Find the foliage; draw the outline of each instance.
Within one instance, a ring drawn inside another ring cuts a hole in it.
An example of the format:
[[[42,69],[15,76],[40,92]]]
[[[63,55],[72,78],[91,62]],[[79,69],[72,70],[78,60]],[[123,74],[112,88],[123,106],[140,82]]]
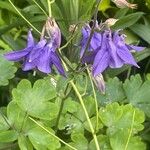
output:
[[[20,150],[71,150],[69,149],[79,150],[145,150],[150,148],[150,132],[149,128],[150,122],[150,68],[149,70],[150,63],[149,59],[150,55],[150,22],[149,20],[150,0],[133,0],[129,2],[138,3],[138,8],[134,10],[127,8],[120,9],[114,4],[113,0],[102,0],[97,8],[97,0],[56,0],[51,4],[52,8],[52,14],[59,26],[62,34],[61,51],[58,53],[63,61],[63,66],[70,68],[66,72],[66,76],[57,75],[55,68],[52,69],[52,74],[45,74],[35,70],[23,72],[19,63],[10,62],[4,58],[4,54],[10,51],[15,50],[24,49],[26,42],[26,34],[29,28],[32,28],[26,20],[22,18],[9,1],[1,0],[0,3],[0,149]],[[94,77],[89,72],[91,71],[89,66],[81,64],[79,57],[81,36],[81,29],[87,21],[91,21],[91,27],[94,20],[94,14],[98,8],[97,18],[99,22],[104,21],[109,18],[119,19],[114,25],[110,27],[112,30],[123,29],[123,33],[127,35],[126,41],[131,44],[140,45],[147,48],[140,52],[132,52],[141,69],[126,65],[120,68],[114,69],[107,69],[103,74],[105,81],[100,80],[100,85],[105,85],[105,91],[103,92],[93,84]],[[11,0],[17,9],[40,33],[49,13],[49,8],[46,0],[27,0],[23,1],[17,0]],[[33,34],[37,42],[40,38],[40,35],[33,28]],[[69,28],[76,25],[76,29],[72,32]],[[97,139],[98,147],[96,144]]]

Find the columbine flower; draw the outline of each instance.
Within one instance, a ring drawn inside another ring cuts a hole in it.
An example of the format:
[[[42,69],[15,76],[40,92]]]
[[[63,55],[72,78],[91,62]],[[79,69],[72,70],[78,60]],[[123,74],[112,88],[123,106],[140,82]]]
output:
[[[132,4],[128,2],[125,0],[112,0],[116,5],[117,7],[122,8],[126,8],[127,7],[132,9],[136,9],[137,8],[137,4]]]
[[[107,67],[114,68],[119,68],[123,66],[125,64],[129,64],[134,66],[139,67],[133,57],[130,51],[130,50],[134,49],[135,50],[140,51],[144,49],[144,47],[135,46],[131,45],[127,45],[125,42],[125,37],[124,35],[120,35],[118,31],[111,33],[113,32],[109,30],[105,30],[102,37],[102,44],[95,56],[93,66],[93,73],[94,77],[98,75],[104,71]]]
[[[61,61],[57,54],[56,49],[59,48],[61,40],[61,35],[60,30],[54,20],[49,20],[48,18],[48,21],[46,23],[46,31],[49,30],[47,34],[50,36],[50,39],[46,40],[43,36],[41,39],[37,44],[35,44],[31,31],[31,29],[28,33],[27,43],[27,47],[25,49],[8,53],[4,55],[6,59],[10,60],[11,61],[18,61],[22,60],[24,61],[22,70],[27,71],[33,69],[37,69],[42,72],[45,73],[51,73],[52,67],[53,64],[57,69],[60,74],[65,75],[64,70],[62,66]],[[48,27],[49,24],[49,29]]]
[[[81,47],[80,58],[82,58],[84,53],[85,53],[85,50],[88,43],[87,43],[90,36],[91,28],[87,23],[86,26],[85,25],[82,29],[82,35],[81,44],[80,42]],[[96,50],[100,45],[101,47],[101,35],[100,33],[95,31],[92,37],[88,47],[87,50],[90,51]],[[98,23],[96,23],[96,27],[94,28],[98,28]]]

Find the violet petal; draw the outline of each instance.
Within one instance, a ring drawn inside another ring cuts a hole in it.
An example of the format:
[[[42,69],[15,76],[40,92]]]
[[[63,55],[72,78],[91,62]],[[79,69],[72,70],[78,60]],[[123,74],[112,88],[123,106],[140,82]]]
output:
[[[10,53],[4,54],[4,56],[7,60],[12,61],[19,61],[30,52],[32,48],[25,48],[25,49],[11,52]]]
[[[117,53],[122,60],[123,60],[125,64],[128,64],[133,65],[139,68],[139,67],[133,57],[129,50],[125,47],[123,47],[119,49],[118,48]]]
[[[46,73],[50,73],[51,71],[51,67],[50,66],[51,62],[50,61],[50,56],[51,52],[46,46],[45,48],[42,52],[39,58],[37,67],[39,71],[40,70],[42,72]]]
[[[34,46],[35,43],[34,40],[31,30],[28,31],[27,42],[27,46],[28,48]]]
[[[59,72],[61,74],[65,76],[65,73],[60,60],[56,53],[52,51],[51,52],[51,60],[52,62],[55,66]]]
[[[104,52],[102,56],[100,60],[99,58],[99,61],[96,66],[94,64],[93,67],[93,72],[92,70],[93,74],[94,77],[98,75],[104,71],[108,66],[110,58],[110,56],[108,52],[106,50],[105,54]]]
[[[29,55],[29,62],[31,62],[37,58],[39,57],[40,53],[43,49],[46,43],[46,40],[42,39],[44,40],[39,41],[32,50]]]
[[[126,43],[126,45],[130,51],[131,50],[141,51],[145,49],[145,47],[137,46],[131,45],[127,45]]]

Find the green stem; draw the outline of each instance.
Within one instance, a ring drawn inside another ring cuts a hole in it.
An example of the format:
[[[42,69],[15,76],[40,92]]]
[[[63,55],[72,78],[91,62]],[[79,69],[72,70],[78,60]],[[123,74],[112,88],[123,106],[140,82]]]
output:
[[[85,114],[87,120],[90,128],[91,130],[91,132],[93,136],[96,147],[97,150],[101,150],[100,149],[98,142],[97,137],[95,133],[91,122],[87,111],[84,103],[82,97],[77,88],[73,81],[71,79],[70,83],[72,86],[76,94],[79,99],[80,102]]]
[[[52,16],[51,4],[55,2],[55,0],[49,1],[51,0],[47,0],[48,7],[49,17],[53,17]]]
[[[96,114],[96,124],[95,131],[97,131],[98,127],[98,122],[99,118],[98,111],[98,107],[97,98],[94,86],[93,82],[89,68],[87,67],[88,76],[89,76],[92,88],[94,97],[95,104]],[[86,64],[85,64],[86,66],[88,65]]]
[[[64,144],[70,148],[74,150],[78,150],[77,149],[64,141],[58,137],[54,134],[49,131],[49,130],[44,127],[39,123],[35,120],[33,118],[29,117],[30,121],[31,120],[40,127],[52,136]]]
[[[131,136],[132,136],[133,128],[135,117],[135,109],[133,112],[133,115],[130,129],[128,138],[127,139],[126,146],[125,144],[125,149],[123,150],[127,150]]]
[[[51,17],[51,13],[52,15],[51,11],[51,7],[50,0],[47,0],[48,8],[49,17]]]
[[[38,9],[42,9],[40,10],[44,13],[47,18],[48,16],[44,9],[34,0],[31,0],[40,8]]]
[[[85,106],[81,95],[75,85],[73,81],[71,79],[70,83],[72,86],[74,90],[80,101],[81,105],[83,109],[87,120],[90,128],[95,142],[96,148],[97,150],[101,150],[100,149],[98,142],[97,137],[95,133],[91,122],[87,111]],[[61,50],[67,46],[69,42],[68,40],[67,44],[66,44],[62,47],[59,49],[58,49],[60,53],[61,51]],[[62,62],[66,71],[68,71],[68,69],[64,61],[62,59]],[[73,36],[72,38],[69,40],[72,40]]]
[[[11,0],[8,0],[13,7],[20,16],[31,26],[34,30],[40,34],[42,33],[34,26],[26,19],[16,7],[12,2]]]
[[[127,79],[129,79],[131,72],[131,67],[129,67],[127,73]]]
[[[68,94],[66,95],[69,85],[68,83],[64,92],[64,96],[65,95],[61,100],[60,108],[59,111],[56,121],[56,125],[55,126],[56,130],[57,130],[59,122],[61,115],[61,114],[63,110],[65,99],[66,99]]]

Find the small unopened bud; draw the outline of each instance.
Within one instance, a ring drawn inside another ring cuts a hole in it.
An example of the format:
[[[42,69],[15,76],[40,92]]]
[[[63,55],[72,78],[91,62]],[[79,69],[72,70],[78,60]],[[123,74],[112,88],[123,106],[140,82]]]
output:
[[[106,23],[109,27],[114,25],[118,20],[119,19],[110,18],[106,20],[105,23],[105,25]]]
[[[73,33],[74,32],[77,30],[77,25],[73,24],[69,26],[69,32]]]
[[[48,18],[45,25],[45,30],[44,30],[48,36],[49,38],[50,36],[50,39],[54,41],[56,48],[60,47],[61,41],[61,33],[59,28],[54,18]]]
[[[100,74],[95,77],[93,77],[93,80],[95,84],[99,91],[103,94],[105,94],[105,82],[103,78],[103,76],[104,75]]]
[[[112,0],[116,5],[117,7],[122,8],[126,8],[127,7],[132,9],[136,9],[137,8],[137,4],[132,4],[125,0]]]

